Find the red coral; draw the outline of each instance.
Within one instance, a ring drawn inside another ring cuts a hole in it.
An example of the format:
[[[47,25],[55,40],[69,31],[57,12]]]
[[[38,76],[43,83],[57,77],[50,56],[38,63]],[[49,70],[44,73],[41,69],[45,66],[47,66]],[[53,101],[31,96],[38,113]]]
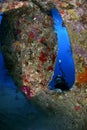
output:
[[[63,10],[61,10],[60,13],[62,15],[66,12]]]
[[[41,52],[41,54],[39,58],[39,60],[43,63],[47,60],[46,56],[44,52]]]
[[[32,32],[30,32],[29,36],[32,40],[34,37],[34,33]]]
[[[23,80],[26,84],[28,81],[27,76],[25,75],[23,77],[22,75],[23,78]]]
[[[53,71],[53,67],[51,66],[50,65],[47,69],[49,72],[50,70]]]
[[[29,99],[30,98],[32,94],[31,89],[27,86],[22,86],[21,89],[21,91],[25,93],[26,97]]]
[[[46,38],[44,37],[42,37],[39,42],[42,43],[46,41]]]
[[[27,83],[28,82],[27,78],[23,80],[25,81],[23,82]]]

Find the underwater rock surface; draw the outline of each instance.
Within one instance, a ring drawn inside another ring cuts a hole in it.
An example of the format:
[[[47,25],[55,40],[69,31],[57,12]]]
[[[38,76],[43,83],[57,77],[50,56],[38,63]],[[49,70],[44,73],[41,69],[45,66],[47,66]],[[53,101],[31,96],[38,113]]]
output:
[[[30,46],[27,43],[32,43],[32,38],[34,42],[35,42],[31,49],[37,50],[36,42],[34,40],[37,36],[34,34],[37,29],[37,34],[41,34],[40,41],[40,45],[38,42],[38,46],[41,49],[42,46],[47,50],[47,45],[48,45],[50,51],[51,44],[48,44],[52,41],[48,40],[48,36],[53,37],[55,42],[54,53],[57,52],[57,42],[55,34],[54,35],[53,22],[51,25],[48,21],[48,18],[49,19],[53,20],[45,15],[40,18],[39,16],[35,17],[32,16],[31,13],[27,12],[27,8],[28,4],[27,2],[19,2],[17,1],[13,3],[9,3],[7,2],[1,5],[0,6],[0,11],[5,12],[5,16],[2,23],[2,27],[5,28],[2,32],[3,37],[2,38],[2,51],[4,56],[5,62],[6,65],[16,84],[19,84],[19,87],[23,85],[27,87],[27,85],[30,89],[34,88],[31,100],[37,102],[39,105],[50,113],[57,113],[54,115],[59,116],[59,117],[56,123],[53,123],[55,127],[56,130],[57,128],[55,124],[56,124],[60,126],[60,130],[65,129],[80,130],[86,130],[87,126],[87,118],[85,117],[86,113],[87,105],[87,58],[87,37],[87,21],[86,16],[87,12],[87,4],[83,2],[84,4],[77,3],[73,3],[73,0],[69,2],[65,0],[61,0],[61,2],[54,0],[53,2],[56,6],[60,12],[68,29],[71,41],[73,53],[74,54],[76,73],[76,82],[74,88],[74,90],[66,93],[60,94],[56,92],[51,93],[51,92],[47,90],[46,91],[44,90],[48,87],[44,84],[46,83],[47,85],[47,81],[40,82],[41,86],[37,85],[37,87],[34,85],[36,84],[33,80],[34,78],[34,80],[38,79],[40,75],[35,73],[34,69],[35,70],[37,70],[37,67],[33,69],[33,67],[35,67],[24,61],[29,59],[28,58],[31,54],[32,58],[35,63],[41,63],[41,66],[38,67],[38,74],[40,70],[42,75],[45,71],[47,75],[49,71],[49,73],[47,80],[50,79],[49,76],[51,76],[53,72],[52,64],[55,63],[55,59],[56,55],[53,55],[52,59],[50,56],[49,57],[49,63],[48,63],[47,63],[45,54],[38,51],[40,53],[35,53],[34,58],[38,55],[39,59],[33,59],[32,52],[33,51],[29,51],[28,50]],[[23,44],[23,49],[24,53],[22,62],[20,59],[21,54],[20,53],[21,47]],[[34,25],[32,21],[34,21],[35,19],[35,27],[38,27],[34,30],[32,26],[29,31],[28,25]],[[42,71],[46,62],[47,64],[52,63],[50,66],[46,66],[46,70],[43,72]],[[44,28],[42,25],[39,21],[44,18],[45,24]],[[50,28],[50,25],[52,30],[52,31],[48,32],[50,31],[44,30]],[[44,74],[40,79],[46,79]],[[39,10],[37,6],[32,10]],[[32,73],[32,77],[26,76],[30,74],[28,73]],[[29,0],[31,7],[33,7],[32,1],[31,3]],[[23,77],[21,79],[22,72],[24,73]],[[41,130],[38,125],[38,127],[34,128],[37,130],[37,128]],[[32,28],[34,33],[30,33]],[[49,42],[47,44],[45,44],[45,40]],[[28,57],[27,53],[31,52]],[[42,13],[38,11],[37,11],[40,15]],[[51,125],[53,121],[55,117],[54,117],[51,123]],[[42,121],[43,126],[44,126],[44,122]],[[25,67],[29,65],[31,67]],[[29,52],[26,52],[25,50],[26,50]],[[44,52],[48,53],[48,51]],[[29,42],[28,41],[27,39],[29,39]],[[44,4],[43,7],[45,6]],[[21,7],[23,8],[18,8]],[[53,51],[53,46],[52,49]],[[51,58],[52,60],[50,61]],[[45,123],[48,124],[50,123]],[[42,70],[41,69],[42,66]]]
[[[4,18],[3,16],[2,25],[2,42],[1,40],[2,46],[2,50],[6,65],[9,71],[9,73],[13,78],[17,86],[25,86],[29,87],[34,90],[32,91],[36,94],[38,90],[42,89],[46,89],[49,82],[52,76],[53,71],[54,69],[54,65],[57,52],[57,43],[56,38],[53,27],[53,21],[51,17],[41,12],[39,8],[35,5],[33,3],[33,7],[31,4],[26,10],[26,7],[19,9],[7,12],[6,13]]]

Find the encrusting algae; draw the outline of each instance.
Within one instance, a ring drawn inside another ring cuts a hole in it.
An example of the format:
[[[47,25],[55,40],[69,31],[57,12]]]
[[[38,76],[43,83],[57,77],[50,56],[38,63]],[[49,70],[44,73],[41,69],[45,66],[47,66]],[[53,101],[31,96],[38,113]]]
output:
[[[81,73],[80,71],[77,75],[77,82],[81,84],[86,83],[87,83],[87,67],[85,67],[84,70],[85,71]]]

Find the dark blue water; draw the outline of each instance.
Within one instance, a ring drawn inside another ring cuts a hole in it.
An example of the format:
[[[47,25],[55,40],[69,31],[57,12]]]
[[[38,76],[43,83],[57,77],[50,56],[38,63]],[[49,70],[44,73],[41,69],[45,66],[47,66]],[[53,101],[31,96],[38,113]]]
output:
[[[62,18],[60,14],[56,8],[53,8],[52,11],[52,15],[54,22],[54,26],[55,32],[57,35],[58,51],[56,59],[55,67],[54,72],[54,74],[50,83],[49,82],[49,87],[50,85],[51,89],[55,89],[55,81],[54,79],[59,75],[61,77],[63,77],[68,87],[68,88],[72,88],[75,80],[75,73],[74,60],[73,58],[71,45],[68,33],[66,27],[64,25]]]

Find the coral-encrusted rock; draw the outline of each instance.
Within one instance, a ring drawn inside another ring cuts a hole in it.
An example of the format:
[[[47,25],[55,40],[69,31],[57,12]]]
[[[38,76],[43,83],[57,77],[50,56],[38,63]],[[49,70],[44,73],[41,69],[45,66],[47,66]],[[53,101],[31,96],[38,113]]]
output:
[[[53,22],[52,18],[45,13],[42,13],[40,9],[34,4],[32,2],[32,6],[30,3],[29,7],[24,7],[20,9],[10,11],[6,12],[2,22],[2,49],[5,60],[6,65],[9,70],[10,75],[11,75],[18,86],[22,86],[25,85],[30,87],[33,89],[38,88],[36,87],[43,88],[47,88],[47,86],[52,77],[54,66],[57,50],[57,45],[56,38],[53,27]]]
[[[7,11],[2,23],[2,49],[4,56],[6,64],[9,70],[9,72],[13,77],[18,86],[24,85],[37,87],[40,86],[41,88],[45,86],[46,89],[48,83],[51,78],[53,71],[55,60],[57,52],[57,46],[56,37],[54,33],[53,24],[52,18],[49,16],[45,14],[47,13],[48,15],[47,9],[50,9],[55,5],[60,12],[64,20],[64,22],[68,29],[71,40],[72,48],[74,56],[75,61],[76,75],[77,75],[83,73],[87,64],[87,33],[87,5],[85,1],[85,3],[81,5],[81,1],[75,1],[75,3],[61,0],[61,2],[56,1],[58,0],[53,1],[54,5],[51,4],[50,1],[39,1],[39,4],[43,6],[43,10],[40,5],[39,7],[35,5],[35,4],[39,5],[34,1],[36,0],[32,0],[33,2],[29,1],[29,3],[27,2],[14,2],[11,6],[11,4],[2,5],[1,11]],[[18,7],[22,7],[23,8],[18,8]]]

